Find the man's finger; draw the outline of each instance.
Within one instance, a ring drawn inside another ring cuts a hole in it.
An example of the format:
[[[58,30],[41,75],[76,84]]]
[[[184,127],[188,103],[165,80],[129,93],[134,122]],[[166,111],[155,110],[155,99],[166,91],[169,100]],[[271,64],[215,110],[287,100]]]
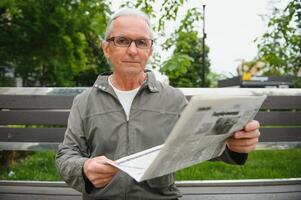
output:
[[[97,188],[104,187],[106,185],[112,180],[113,176],[109,177],[103,178],[102,179],[98,179],[93,182],[93,185]]]
[[[95,171],[94,174],[100,177],[107,177],[115,175],[117,172],[117,170],[116,172],[115,170],[110,172],[106,171]]]
[[[260,125],[260,123],[258,121],[254,120],[252,120],[252,121],[246,124],[244,128],[244,130],[248,132],[251,131],[258,129],[259,129]]]
[[[247,146],[256,145],[258,142],[258,138],[253,138],[249,139],[228,139],[227,142],[228,146]]]
[[[237,139],[241,139],[254,138],[258,138],[260,136],[260,132],[257,128],[257,130],[248,132],[244,131],[239,131],[234,133],[233,138]]]
[[[98,162],[97,169],[96,168],[95,173],[106,174],[115,174],[118,170],[117,168],[107,163],[105,164],[99,164]]]

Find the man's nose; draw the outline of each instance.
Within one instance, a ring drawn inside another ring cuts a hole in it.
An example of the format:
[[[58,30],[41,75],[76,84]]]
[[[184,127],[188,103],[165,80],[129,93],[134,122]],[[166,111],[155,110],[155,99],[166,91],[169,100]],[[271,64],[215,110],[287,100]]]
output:
[[[127,50],[129,54],[133,55],[137,54],[138,50],[137,51],[137,47],[134,41],[133,40],[128,48],[128,50]]]

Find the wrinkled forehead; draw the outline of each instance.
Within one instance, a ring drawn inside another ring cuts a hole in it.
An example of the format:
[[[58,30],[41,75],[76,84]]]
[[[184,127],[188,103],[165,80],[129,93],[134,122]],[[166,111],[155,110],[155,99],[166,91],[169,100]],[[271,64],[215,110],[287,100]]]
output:
[[[110,36],[124,36],[129,37],[134,39],[137,38],[147,38],[151,39],[152,37],[151,31],[149,26],[145,20],[143,18],[135,16],[120,16],[112,21],[112,27],[111,31]]]

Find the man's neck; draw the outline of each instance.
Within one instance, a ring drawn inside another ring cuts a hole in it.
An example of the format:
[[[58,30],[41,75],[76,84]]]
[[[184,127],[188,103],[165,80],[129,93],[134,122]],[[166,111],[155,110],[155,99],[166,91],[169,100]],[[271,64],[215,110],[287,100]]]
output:
[[[111,82],[113,85],[115,87],[120,90],[126,91],[131,90],[132,90],[141,86],[145,81],[147,76],[145,72],[142,73],[138,75],[123,75],[121,76],[115,73],[113,73],[110,77]]]

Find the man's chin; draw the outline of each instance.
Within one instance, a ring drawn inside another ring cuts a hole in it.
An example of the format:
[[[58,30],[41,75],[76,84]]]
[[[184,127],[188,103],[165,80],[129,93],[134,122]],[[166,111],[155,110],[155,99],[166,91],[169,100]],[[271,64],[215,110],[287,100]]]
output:
[[[123,71],[127,74],[136,75],[137,75],[143,72],[144,72],[144,68],[143,70],[140,66],[139,68],[135,67],[126,67],[126,69],[125,67]]]

